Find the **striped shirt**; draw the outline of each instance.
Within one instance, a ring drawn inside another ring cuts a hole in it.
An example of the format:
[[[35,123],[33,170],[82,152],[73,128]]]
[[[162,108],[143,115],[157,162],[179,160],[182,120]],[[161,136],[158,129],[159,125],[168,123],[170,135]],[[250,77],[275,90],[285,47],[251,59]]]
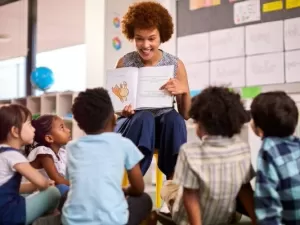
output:
[[[183,188],[194,189],[199,190],[199,199],[201,210],[202,224],[207,225],[214,225],[227,224],[235,211],[236,205],[236,198],[242,185],[249,182],[254,176],[254,171],[251,162],[251,155],[249,145],[243,142],[239,136],[235,136],[231,138],[216,136],[206,136],[201,143],[188,143],[182,146],[179,155],[175,171],[174,181],[180,185],[180,190],[173,206],[172,217],[176,224],[181,225],[189,224],[187,214],[183,205],[182,194]]]
[[[300,139],[292,136],[285,138],[264,138],[261,149],[260,149],[257,161],[257,173],[255,193],[255,203],[256,215],[259,225],[299,225],[300,223]]]

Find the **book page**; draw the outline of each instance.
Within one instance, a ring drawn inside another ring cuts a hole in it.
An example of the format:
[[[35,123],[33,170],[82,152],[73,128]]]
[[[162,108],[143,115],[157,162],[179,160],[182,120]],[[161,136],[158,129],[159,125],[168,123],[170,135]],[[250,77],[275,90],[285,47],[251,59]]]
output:
[[[172,107],[173,97],[164,91],[160,90],[160,87],[164,85],[169,79],[174,77],[174,66],[159,66],[157,67],[144,67],[140,68],[139,75],[138,83],[137,102],[136,107],[137,109],[146,108],[161,108]]]
[[[138,72],[138,68],[132,67],[123,67],[125,68],[121,68],[110,70],[109,69],[106,73],[106,88],[108,91],[112,101],[115,112],[119,112],[122,111],[125,106],[130,104],[134,107],[135,107],[136,101]]]

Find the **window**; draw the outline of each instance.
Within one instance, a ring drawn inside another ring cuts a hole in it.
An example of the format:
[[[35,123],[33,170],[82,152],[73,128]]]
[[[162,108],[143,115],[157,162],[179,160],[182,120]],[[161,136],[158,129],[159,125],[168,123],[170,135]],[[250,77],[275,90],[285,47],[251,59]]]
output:
[[[10,99],[24,97],[25,95],[25,57],[20,57],[22,58],[17,58],[1,61],[0,62],[0,99]]]
[[[74,46],[65,48],[37,54],[37,67],[47,67],[53,71],[54,77],[54,85],[46,92],[63,91],[80,91],[85,89],[86,85],[86,49],[85,45],[78,45]],[[37,91],[37,94],[43,93],[41,91]]]

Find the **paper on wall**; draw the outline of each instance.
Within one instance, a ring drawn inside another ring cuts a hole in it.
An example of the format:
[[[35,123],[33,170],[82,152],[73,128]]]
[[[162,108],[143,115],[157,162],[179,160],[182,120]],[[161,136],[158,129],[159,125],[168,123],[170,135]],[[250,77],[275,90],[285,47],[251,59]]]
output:
[[[234,22],[236,25],[241,24],[257,21],[259,21],[261,18],[260,5],[260,1],[258,0],[247,0],[249,1],[244,1],[235,3],[234,6]]]

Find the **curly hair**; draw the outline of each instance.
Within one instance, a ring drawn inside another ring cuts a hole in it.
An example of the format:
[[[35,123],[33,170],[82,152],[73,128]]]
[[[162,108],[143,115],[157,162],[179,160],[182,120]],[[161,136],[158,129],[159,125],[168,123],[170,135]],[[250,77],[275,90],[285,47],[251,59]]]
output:
[[[107,122],[114,112],[111,99],[107,91],[103,88],[96,88],[92,89],[87,89],[86,91],[80,92],[78,96],[75,99],[72,109],[73,115],[78,124],[79,128],[83,130],[87,134],[94,134],[100,131],[105,128]]]
[[[174,31],[174,26],[172,20],[172,18],[167,9],[163,7],[160,3],[154,2],[148,1],[150,2],[141,2],[135,3],[129,7],[128,11],[124,16],[122,22],[122,31],[128,40],[134,40],[134,28],[144,29],[157,28],[159,32],[161,41],[163,43],[168,41],[171,37]]]
[[[217,87],[213,86],[205,89],[198,95],[192,99],[192,105],[190,111],[190,116],[199,126],[204,128],[204,129],[208,135],[214,135],[227,137],[231,137],[235,135],[240,133],[242,127],[249,119],[249,118],[241,100],[240,95],[232,91],[225,87]]]
[[[285,137],[293,135],[298,122],[298,110],[296,104],[285,92],[279,91],[269,92],[263,93],[255,97],[251,105],[251,115],[253,119],[255,126],[260,128],[263,132],[263,137]]]

